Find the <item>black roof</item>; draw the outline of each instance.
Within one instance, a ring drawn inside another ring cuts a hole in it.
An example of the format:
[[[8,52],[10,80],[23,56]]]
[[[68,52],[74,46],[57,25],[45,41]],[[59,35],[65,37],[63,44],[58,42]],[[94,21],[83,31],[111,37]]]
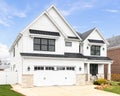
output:
[[[30,56],[43,57],[55,57],[68,58],[85,58],[85,56],[81,55],[83,54],[77,53],[64,53],[64,55],[50,54],[45,54],[31,53],[20,53],[22,57],[23,56]]]
[[[73,39],[80,39],[77,37],[68,36],[68,38]]]
[[[100,40],[88,39],[89,42],[94,43],[104,43],[104,41],[102,40]]]
[[[83,58],[91,60],[112,60],[110,58],[106,57],[97,57],[89,56],[85,56],[79,53],[64,53],[64,55],[50,54],[46,54],[32,53],[20,53],[22,57],[23,56],[29,56],[42,57],[50,57],[63,58]]]
[[[77,32],[77,33],[83,40],[84,41],[89,35],[89,34],[93,32],[94,29],[95,31],[95,28],[91,29],[81,34],[82,33]]]
[[[86,58],[88,58],[90,60],[113,60],[108,57],[100,57],[90,56],[86,56]]]
[[[30,31],[29,29],[30,33],[34,34],[38,34],[49,35],[56,36],[60,36],[59,32],[53,32],[49,31],[37,30],[30,29]]]

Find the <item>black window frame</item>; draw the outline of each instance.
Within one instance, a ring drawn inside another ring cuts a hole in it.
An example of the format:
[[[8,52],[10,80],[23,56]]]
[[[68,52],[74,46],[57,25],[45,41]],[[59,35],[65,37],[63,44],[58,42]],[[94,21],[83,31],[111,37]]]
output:
[[[91,55],[100,56],[101,50],[101,46],[95,45],[91,45]]]
[[[75,67],[66,67],[66,71],[67,70],[75,71]]]
[[[35,37],[33,41],[33,49],[36,51],[50,51],[54,52],[55,50],[55,39],[51,39],[43,38],[37,38]],[[46,45],[45,42],[43,44],[44,39],[46,41]],[[35,40],[39,40],[37,41],[35,43]],[[54,50],[51,50],[51,46],[52,48]],[[49,42],[54,41],[51,43]],[[38,41],[39,41],[39,42],[38,43]],[[36,46],[36,47],[35,48],[35,46]],[[46,46],[46,47],[45,48],[45,46]],[[44,47],[44,48],[43,49],[43,47]]]
[[[34,66],[34,71],[43,70],[45,69],[44,66]]]

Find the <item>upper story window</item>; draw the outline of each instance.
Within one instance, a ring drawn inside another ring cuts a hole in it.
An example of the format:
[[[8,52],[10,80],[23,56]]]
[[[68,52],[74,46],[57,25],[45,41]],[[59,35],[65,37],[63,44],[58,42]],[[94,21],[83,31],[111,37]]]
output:
[[[34,38],[34,50],[41,51],[55,51],[55,39],[51,39],[41,38]]]
[[[71,47],[72,46],[72,42],[65,42],[65,46],[67,46]]]
[[[95,55],[100,56],[100,49],[101,47],[96,45],[92,45],[91,48],[91,55]]]

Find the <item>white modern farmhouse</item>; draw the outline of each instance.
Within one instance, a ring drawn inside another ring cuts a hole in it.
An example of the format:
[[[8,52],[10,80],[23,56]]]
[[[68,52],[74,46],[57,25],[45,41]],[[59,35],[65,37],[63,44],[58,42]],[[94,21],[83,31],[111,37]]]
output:
[[[94,28],[82,34],[75,31],[69,24],[53,4],[51,7],[46,10],[37,18],[31,23],[21,32],[20,32],[10,49],[11,61],[13,71],[17,71],[18,73],[18,83],[25,87],[40,86],[64,85],[80,85],[87,84],[93,80],[97,78],[104,77],[104,65],[108,65],[108,79],[110,79],[111,72],[111,68],[112,60],[107,57],[107,53],[106,52],[108,43],[97,28]]]

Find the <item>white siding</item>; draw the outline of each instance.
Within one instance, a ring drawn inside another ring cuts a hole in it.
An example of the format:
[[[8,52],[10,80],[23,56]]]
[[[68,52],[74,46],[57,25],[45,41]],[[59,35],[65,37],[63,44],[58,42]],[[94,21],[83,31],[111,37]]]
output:
[[[93,40],[103,40],[103,38],[101,38],[101,36],[98,33],[97,31],[92,32],[86,39],[83,43],[83,54],[87,56],[91,56],[91,46],[92,44],[89,43],[88,39],[93,39]],[[101,46],[101,50],[100,51],[101,53],[100,53],[100,56],[107,56],[106,52],[107,53],[107,50],[106,50],[107,49],[107,45],[106,44],[100,44],[99,46]],[[96,46],[97,44],[95,44]],[[94,44],[93,44],[94,45]],[[88,47],[88,48],[87,48]]]
[[[30,26],[30,29],[42,30],[49,31],[58,32],[58,30],[54,25],[48,18],[44,13],[38,20],[36,20],[38,21],[31,25],[33,26]]]
[[[72,42],[72,46],[65,46],[65,52],[74,53],[79,53],[79,42],[75,41],[69,41]]]
[[[58,26],[59,24],[59,26],[62,30],[67,36],[75,36],[75,35],[72,31],[68,26],[67,24],[66,26],[66,24],[63,20],[57,13],[54,9],[52,9],[48,11],[49,14],[54,20],[57,24]]]
[[[76,69],[76,74],[84,74],[84,64],[82,60],[72,59],[66,59],[68,58],[64,59],[59,59],[45,58],[32,58],[34,59],[30,58],[28,59],[24,59],[23,62],[23,74],[33,74],[34,70],[34,66],[36,65],[41,66],[74,66]],[[28,66],[30,66],[31,71],[27,71]],[[80,72],[79,69],[81,66],[82,70]]]

